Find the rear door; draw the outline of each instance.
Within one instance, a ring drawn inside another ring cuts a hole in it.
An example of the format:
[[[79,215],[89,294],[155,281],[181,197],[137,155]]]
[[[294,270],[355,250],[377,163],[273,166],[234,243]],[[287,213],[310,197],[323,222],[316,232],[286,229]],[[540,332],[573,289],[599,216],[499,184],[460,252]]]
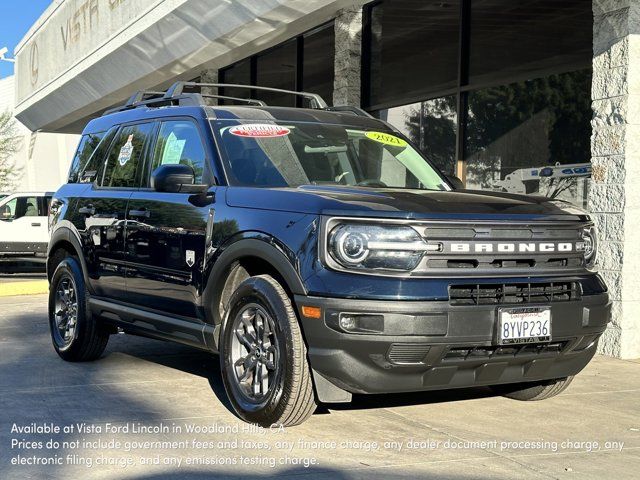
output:
[[[75,224],[81,234],[90,282],[96,295],[113,299],[125,300],[125,260],[124,256],[126,213],[129,199],[139,186],[148,142],[154,127],[153,121],[122,125],[114,135],[105,137],[106,145],[101,144],[94,154],[100,156],[90,160],[82,178],[86,180],[95,178],[92,184],[80,194],[75,211]]]
[[[150,153],[142,188],[131,196],[128,209],[127,224],[126,255],[128,265],[127,280],[127,294],[130,302],[139,306],[185,317],[197,318],[197,309],[202,281],[202,270],[205,246],[205,236],[211,205],[206,199],[185,193],[156,192],[150,189],[150,175],[159,165],[177,163],[187,164],[193,168],[197,183],[203,183],[203,175],[208,164],[202,137],[197,123],[189,118],[162,120],[154,146]]]

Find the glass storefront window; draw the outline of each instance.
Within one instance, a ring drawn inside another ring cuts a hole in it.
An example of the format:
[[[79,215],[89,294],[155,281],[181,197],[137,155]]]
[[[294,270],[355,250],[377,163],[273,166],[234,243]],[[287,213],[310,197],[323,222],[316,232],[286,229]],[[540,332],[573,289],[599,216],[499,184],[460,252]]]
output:
[[[296,90],[296,74],[297,52],[297,45],[295,40],[283,44],[262,54],[257,55],[256,60],[256,84],[260,86],[291,90]],[[295,97],[291,95],[285,95],[277,93],[258,91],[257,98],[264,101],[269,105],[284,106],[294,107],[296,103]]]
[[[246,59],[225,69],[221,70],[220,83],[251,85],[251,63],[250,59]],[[220,93],[226,96],[241,98],[250,98],[250,90],[244,89],[225,88]],[[220,101],[222,104],[231,102]]]
[[[538,72],[569,71],[588,67],[592,59],[592,41],[593,15],[590,0],[530,0],[517,2],[501,0],[472,0],[471,5],[469,80],[470,85],[499,81],[501,84],[505,78],[524,77],[533,78],[541,76]]]
[[[453,0],[445,2],[439,0],[394,0],[375,5],[371,10],[370,35],[371,41],[369,51],[370,62],[368,79],[369,85],[370,106],[375,109],[378,105],[390,103],[400,97],[407,100],[423,98],[429,94],[452,88],[457,86],[460,0]]]
[[[457,117],[456,106],[456,96],[453,95],[388,109],[379,112],[379,117],[401,130],[444,174],[454,174],[455,170],[456,136]]]
[[[332,104],[334,81],[334,63],[335,41],[334,23],[331,22],[287,41],[273,48],[266,50],[220,70],[220,83],[252,85],[290,90],[303,90],[320,94],[328,103]],[[305,107],[309,106],[303,99],[299,99],[299,105],[295,96],[273,92],[253,91],[246,89],[223,88],[220,94],[242,98],[255,98],[265,101],[268,105],[293,107],[297,105]],[[223,103],[234,103],[228,101]]]
[[[590,170],[591,102],[590,98],[591,69],[572,72],[469,92],[465,147],[467,166],[467,187],[515,193],[538,194],[569,201],[581,206],[586,204],[587,175]]]
[[[329,104],[333,104],[334,62],[335,41],[334,24],[330,25],[309,33],[303,37],[303,60],[302,64],[303,80],[302,88],[306,91],[319,94]]]

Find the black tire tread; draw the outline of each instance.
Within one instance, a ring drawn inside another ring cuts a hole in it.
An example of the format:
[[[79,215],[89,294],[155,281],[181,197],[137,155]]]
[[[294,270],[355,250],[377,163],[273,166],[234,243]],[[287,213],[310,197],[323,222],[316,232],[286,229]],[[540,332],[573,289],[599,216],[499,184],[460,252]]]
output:
[[[56,349],[60,357],[67,361],[74,362],[83,362],[96,360],[101,357],[108,343],[110,335],[107,331],[103,330],[100,325],[90,313],[89,297],[84,278],[77,278],[77,274],[72,271],[75,281],[75,285],[78,292],[82,287],[82,297],[84,300],[83,311],[83,319],[78,318],[78,322],[84,321],[84,329],[82,333],[82,337],[75,340],[77,343],[67,350],[63,351]],[[78,257],[72,255],[61,258],[53,274],[51,288],[53,288],[53,282],[56,277],[57,269],[64,260],[69,260],[75,262],[81,273]]]
[[[268,275],[260,275],[255,278],[261,278],[272,286],[276,291],[283,301],[294,338],[299,339],[295,342],[295,351],[296,361],[292,363],[296,366],[293,376],[294,380],[291,386],[291,395],[286,400],[286,405],[279,418],[274,423],[286,426],[294,426],[302,423],[310,417],[316,408],[315,398],[309,365],[307,359],[307,351],[296,315],[290,300],[284,288],[272,277]]]
[[[551,380],[535,384],[505,385],[492,387],[496,392],[508,398],[521,401],[538,401],[547,399],[556,396],[565,390],[571,383],[574,377],[569,375],[569,377]]]

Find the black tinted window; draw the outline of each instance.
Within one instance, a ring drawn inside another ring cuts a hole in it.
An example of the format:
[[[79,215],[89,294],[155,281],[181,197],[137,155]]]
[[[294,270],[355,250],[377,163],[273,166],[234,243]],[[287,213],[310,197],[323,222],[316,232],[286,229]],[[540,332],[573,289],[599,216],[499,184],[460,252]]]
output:
[[[154,124],[150,123],[140,124],[123,127],[118,134],[118,138],[111,148],[108,155],[103,177],[101,184],[105,187],[135,187],[139,186],[139,179],[140,165],[143,160],[145,144]]]
[[[334,85],[334,64],[335,38],[334,25],[332,24],[310,33],[304,36],[303,49],[304,47],[302,68],[303,76],[303,90],[319,94],[329,103],[332,103]]]
[[[289,41],[265,53],[258,55],[256,59],[257,65],[257,85],[274,88],[290,90],[296,90],[296,77],[297,45],[295,41]],[[258,99],[265,101],[268,105],[287,106],[295,107],[296,103],[295,96],[273,92],[258,91],[256,94]]]
[[[418,98],[457,86],[458,76],[458,57],[460,1],[456,0],[445,2],[438,0],[397,0],[384,2],[373,7],[371,12],[370,75],[370,107],[403,99]]]
[[[246,59],[232,66],[220,71],[221,76],[220,80],[222,83],[246,85],[251,85],[251,63],[250,59]],[[239,98],[250,98],[250,90],[242,88],[225,88],[220,90],[220,94],[227,96]],[[220,104],[232,104],[235,102],[221,100]]]
[[[72,161],[68,177],[68,183],[78,183],[80,170],[83,170],[91,156],[96,149],[106,132],[99,132],[90,134],[83,135],[80,141],[75,155]]]
[[[153,161],[151,172],[161,165],[174,164],[183,164],[191,166],[194,171],[196,183],[202,183],[203,174],[205,162],[205,154],[198,129],[196,125],[189,121],[170,121],[162,123],[154,152]]]
[[[485,0],[471,2],[470,57],[470,84],[500,81],[518,76],[527,76],[533,79],[536,71],[547,71],[551,69],[570,70],[590,66],[592,59],[593,16],[591,3],[584,0],[530,0],[524,1]]]

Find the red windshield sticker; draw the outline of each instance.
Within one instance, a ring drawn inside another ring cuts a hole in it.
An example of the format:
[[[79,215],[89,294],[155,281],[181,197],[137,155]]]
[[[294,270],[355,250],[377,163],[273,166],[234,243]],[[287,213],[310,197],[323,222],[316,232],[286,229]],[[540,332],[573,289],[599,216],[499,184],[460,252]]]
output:
[[[286,136],[290,133],[290,129],[279,125],[263,124],[245,124],[232,127],[228,130],[231,134],[242,137],[265,138],[270,138]]]

